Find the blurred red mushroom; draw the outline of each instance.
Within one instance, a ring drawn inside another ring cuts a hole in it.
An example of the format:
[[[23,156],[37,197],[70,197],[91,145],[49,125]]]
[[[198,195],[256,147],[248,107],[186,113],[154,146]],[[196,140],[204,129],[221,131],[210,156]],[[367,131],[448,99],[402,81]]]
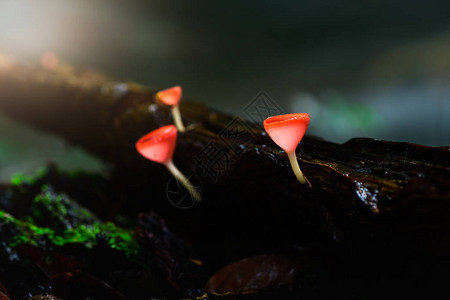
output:
[[[307,180],[300,169],[295,152],[297,146],[303,137],[308,127],[310,119],[309,114],[305,113],[297,113],[293,114],[289,114],[270,117],[265,120],[263,124],[266,131],[275,143],[286,152],[290,161],[294,173],[299,181],[304,185],[307,181]],[[308,180],[308,183],[311,187],[311,185]]]
[[[156,94],[156,98],[163,102],[165,104],[171,107],[175,125],[180,132],[184,132],[185,128],[183,124],[179,108],[179,101],[181,100],[182,94],[182,88],[179,86],[174,86],[174,87],[161,91]]]
[[[151,132],[140,138],[136,144],[136,148],[139,153],[146,158],[155,162],[165,165],[171,173],[187,190],[195,201],[201,201],[201,197],[196,187],[192,185],[190,181],[179,171],[173,163],[172,159],[175,148],[177,136],[177,128],[173,125],[167,125]]]
[[[41,57],[41,65],[46,69],[50,70],[54,70],[58,67],[59,63],[59,59],[57,55],[54,53],[50,51],[47,51],[43,53]]]

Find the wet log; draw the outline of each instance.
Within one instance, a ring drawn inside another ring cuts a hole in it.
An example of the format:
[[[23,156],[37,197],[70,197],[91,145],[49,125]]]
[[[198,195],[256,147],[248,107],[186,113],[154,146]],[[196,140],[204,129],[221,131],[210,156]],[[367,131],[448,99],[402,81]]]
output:
[[[450,250],[450,147],[429,147],[408,143],[383,141],[366,138],[356,138],[340,145],[307,135],[297,149],[297,158],[312,187],[300,184],[292,173],[286,154],[271,141],[261,126],[237,117],[221,113],[194,102],[184,101],[180,108],[187,131],[179,135],[174,160],[180,169],[192,175],[202,190],[203,202],[192,207],[188,204],[182,209],[172,206],[166,198],[170,179],[163,167],[142,158],[135,150],[135,142],[147,132],[172,123],[170,110],[154,99],[155,91],[136,84],[113,80],[88,70],[80,70],[64,66],[49,70],[36,67],[28,67],[12,62],[0,70],[0,111],[38,128],[58,134],[73,144],[81,146],[114,166],[122,173],[121,183],[129,197],[123,204],[126,210],[136,213],[150,208],[159,212],[207,255],[217,255],[216,265],[221,266],[249,255],[285,249],[294,246],[309,247],[325,253],[346,253],[341,256],[353,262],[355,273],[362,272],[359,262],[367,263],[364,268],[371,267],[383,272],[378,265],[389,266],[394,264],[398,275],[404,266],[397,263],[398,258],[404,258],[405,265],[411,258],[421,258],[417,271],[433,262],[437,266]]]

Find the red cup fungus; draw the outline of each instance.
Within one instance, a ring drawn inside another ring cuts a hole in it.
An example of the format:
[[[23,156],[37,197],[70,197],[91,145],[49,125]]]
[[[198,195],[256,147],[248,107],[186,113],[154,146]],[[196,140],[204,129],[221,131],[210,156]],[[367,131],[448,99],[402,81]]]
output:
[[[146,158],[155,162],[165,165],[169,171],[187,190],[195,201],[201,201],[201,197],[198,191],[184,175],[176,167],[173,163],[172,159],[175,148],[177,136],[177,128],[173,125],[168,125],[151,132],[140,138],[136,144],[136,148],[139,153]]]
[[[298,180],[304,185],[307,181],[310,186],[312,186],[300,170],[295,151],[297,146],[303,137],[308,127],[310,119],[309,114],[305,113],[296,113],[290,114],[268,117],[263,123],[265,130],[274,142],[287,153],[291,166]]]
[[[165,104],[172,107],[171,108],[175,125],[180,132],[184,132],[185,128],[183,124],[179,108],[179,101],[181,100],[182,94],[182,88],[179,86],[175,86],[164,90],[160,91],[156,94],[156,98],[158,99]]]

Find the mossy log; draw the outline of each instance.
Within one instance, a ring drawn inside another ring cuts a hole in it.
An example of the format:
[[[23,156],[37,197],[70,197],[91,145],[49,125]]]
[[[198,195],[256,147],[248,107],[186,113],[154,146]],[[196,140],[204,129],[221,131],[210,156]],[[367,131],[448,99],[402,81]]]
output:
[[[165,196],[169,176],[164,168],[141,157],[135,150],[135,142],[145,133],[173,122],[168,108],[154,99],[155,91],[133,83],[112,80],[91,71],[80,71],[66,66],[48,70],[11,63],[7,68],[0,69],[0,111],[38,128],[57,134],[74,144],[79,145],[113,165],[123,174],[122,180],[129,197],[123,205],[129,210],[136,212],[151,208],[159,212],[190,240],[206,253],[212,249],[224,251],[215,253],[219,258],[216,264],[220,266],[248,255],[284,249],[293,245],[312,248],[327,253],[342,251],[353,260],[367,262],[373,267],[382,262],[386,265],[395,262],[398,257],[425,257],[439,260],[447,255],[450,248],[450,147],[428,147],[410,143],[392,142],[357,137],[343,144],[328,142],[313,136],[306,135],[296,150],[301,169],[313,187],[300,184],[292,173],[287,156],[266,135],[261,125],[213,110],[195,102],[183,101],[180,108],[187,131],[179,135],[174,160],[175,164],[182,170],[193,175],[202,187],[203,201],[189,209],[181,210],[170,205]]]

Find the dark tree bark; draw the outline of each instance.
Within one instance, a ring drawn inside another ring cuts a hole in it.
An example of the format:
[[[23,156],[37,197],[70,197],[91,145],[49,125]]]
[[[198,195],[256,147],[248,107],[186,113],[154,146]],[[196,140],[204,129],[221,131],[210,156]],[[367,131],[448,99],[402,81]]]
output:
[[[267,136],[261,126],[208,108],[198,103],[183,101],[180,108],[187,131],[179,135],[174,161],[180,169],[193,175],[202,184],[203,202],[188,210],[180,210],[170,206],[165,198],[153,199],[146,204],[130,201],[138,208],[155,208],[165,212],[167,218],[177,219],[192,241],[196,241],[206,248],[212,244],[231,253],[238,248],[248,254],[257,253],[259,249],[273,250],[274,246],[292,245],[309,246],[326,252],[338,249],[355,249],[356,254],[376,265],[378,252],[384,260],[390,251],[393,257],[410,253],[444,257],[450,248],[450,147],[428,147],[415,144],[383,141],[365,138],[355,138],[343,144],[330,143],[314,136],[306,136],[296,150],[299,164],[313,187],[300,184],[292,173],[287,157]],[[79,71],[66,67],[53,70],[46,70],[14,64],[7,69],[0,69],[0,111],[41,129],[58,134],[73,144],[79,145],[133,177],[133,188],[142,190],[151,189],[163,196],[167,177],[164,168],[141,157],[136,151],[134,146],[139,137],[150,131],[173,122],[169,109],[155,100],[153,91],[134,84],[112,80],[90,71]]]

